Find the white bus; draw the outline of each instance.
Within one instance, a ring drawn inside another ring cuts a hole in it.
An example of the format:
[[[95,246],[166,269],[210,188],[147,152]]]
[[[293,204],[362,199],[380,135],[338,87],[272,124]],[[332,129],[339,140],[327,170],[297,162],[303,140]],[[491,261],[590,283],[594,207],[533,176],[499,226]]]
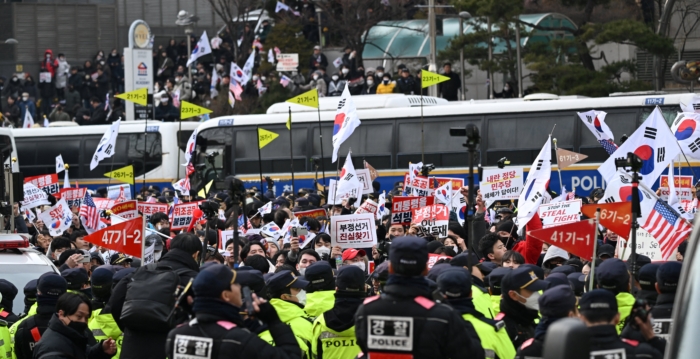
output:
[[[144,173],[146,185],[157,185],[161,187],[172,187],[172,183],[185,176],[185,167],[178,165],[178,152],[180,161],[184,163],[184,148],[188,139],[195,128],[199,126],[199,122],[188,122],[134,121],[123,121],[120,126],[115,155],[111,158],[105,159],[93,170],[89,170],[91,159],[102,136],[109,129],[110,125],[85,126],[69,125],[65,124],[46,128],[12,129],[15,140],[20,163],[19,168],[25,177],[55,173],[55,158],[60,154],[69,166],[69,176],[71,181],[77,181],[80,185],[93,189],[106,186],[110,178],[104,177],[104,173],[129,165],[134,165],[135,186],[137,191],[144,184]]]

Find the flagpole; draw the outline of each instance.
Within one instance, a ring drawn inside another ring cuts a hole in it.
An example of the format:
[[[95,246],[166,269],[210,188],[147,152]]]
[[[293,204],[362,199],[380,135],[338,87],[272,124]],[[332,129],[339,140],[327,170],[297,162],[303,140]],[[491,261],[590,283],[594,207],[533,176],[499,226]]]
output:
[[[597,246],[598,228],[600,221],[600,217],[601,211],[599,206],[596,211],[594,228],[593,237],[593,250],[590,273],[589,274],[589,292],[594,289],[595,277],[595,261],[597,254]]]
[[[317,109],[318,119],[319,133],[319,137],[321,152],[321,166],[323,179],[324,187],[326,184],[325,172],[324,161],[323,143],[322,136],[322,125],[320,111],[320,104],[318,104]],[[291,120],[290,122],[290,132],[291,130]],[[290,112],[290,118],[291,116],[291,110]]]
[[[263,175],[261,157],[260,139],[260,135],[259,130],[260,130],[259,125],[256,125],[256,130],[258,145],[258,158],[259,170],[261,186],[260,191],[262,193],[264,193],[263,188]]]
[[[421,122],[421,162],[424,162],[424,131],[423,110],[423,92],[421,88],[420,95],[420,102]]]
[[[290,163],[291,171],[292,187],[292,191],[293,195],[296,193],[294,189],[294,182],[295,184],[294,175],[293,155],[293,151],[292,130],[292,125],[290,120],[289,128],[290,146]],[[289,115],[291,119],[291,106],[289,106],[288,109]]]
[[[555,151],[555,155],[556,159],[557,167],[560,183],[561,194],[565,193],[564,192],[564,185],[562,179],[561,171],[559,163],[558,152],[557,143],[557,139],[555,138],[552,139],[554,145]]]

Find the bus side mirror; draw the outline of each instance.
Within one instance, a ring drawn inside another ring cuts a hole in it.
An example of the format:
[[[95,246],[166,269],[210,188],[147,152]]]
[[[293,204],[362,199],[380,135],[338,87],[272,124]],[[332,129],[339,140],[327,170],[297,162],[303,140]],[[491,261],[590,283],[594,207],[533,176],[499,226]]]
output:
[[[553,323],[548,329],[546,334],[543,355],[543,359],[559,359],[563,358],[572,359],[590,359],[590,349],[589,334],[586,326],[580,320],[572,318],[565,318]]]

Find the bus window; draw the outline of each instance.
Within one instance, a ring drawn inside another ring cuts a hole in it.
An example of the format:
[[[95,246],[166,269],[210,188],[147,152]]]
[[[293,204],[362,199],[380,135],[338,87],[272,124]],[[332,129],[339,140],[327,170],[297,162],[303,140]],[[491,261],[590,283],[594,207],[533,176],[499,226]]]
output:
[[[263,172],[276,173],[292,171],[289,165],[290,151],[290,142],[289,133],[284,125],[278,125],[274,126],[265,126],[266,130],[279,134],[279,136],[272,142],[260,150],[263,166]],[[235,154],[235,174],[259,173],[258,156],[257,128],[253,127],[244,129],[239,129],[236,131]],[[306,126],[302,125],[292,128],[294,162],[295,170],[302,171],[307,171],[306,166],[307,162],[306,158],[307,136],[308,131]]]
[[[469,123],[473,123],[481,130],[480,119],[477,118],[472,120],[451,120],[444,119],[425,122],[423,127],[425,131],[424,144],[425,157],[423,161],[425,165],[431,163],[438,167],[466,167],[465,149],[462,145],[466,139],[462,137],[451,137],[449,133],[450,127],[459,127],[463,128]],[[398,168],[407,168],[409,162],[417,163],[421,161],[421,121],[403,122],[399,119],[398,124]]]
[[[207,183],[211,180],[217,178],[223,178],[227,175],[234,173],[232,168],[234,131],[234,127],[217,127],[200,132],[197,136],[196,147],[196,152],[193,161],[197,170],[197,175],[192,180],[191,186],[196,189],[202,182]],[[213,158],[214,166],[207,159],[207,154],[212,154],[217,151],[219,155]]]
[[[2,135],[4,136],[0,136],[0,149],[2,156],[3,159],[6,160],[12,156],[12,142],[10,136],[6,136]]]
[[[676,106],[659,106],[664,118],[669,126],[670,127],[673,121],[676,117],[678,112],[681,112],[680,107]],[[653,111],[656,108],[652,106],[643,107],[638,118],[638,125],[641,125],[649,116]],[[629,132],[628,135],[632,135]]]
[[[356,168],[365,168],[362,162],[363,158],[376,169],[388,169],[392,168],[392,161],[394,125],[394,121],[388,122],[363,121],[361,126],[357,127],[352,134],[341,146],[338,152],[338,157],[340,162],[340,166],[342,166],[349,150],[352,149],[352,154],[353,162]],[[332,163],[332,123],[326,123],[327,126],[323,126],[323,146],[325,171],[335,171],[337,165]],[[319,158],[321,157],[318,126],[312,126],[312,156]]]
[[[81,166],[82,178],[104,178],[104,173],[126,166],[130,163],[128,157],[128,152],[123,150],[128,148],[128,136],[118,136],[116,142],[115,148],[116,148],[115,154],[110,158],[104,158],[92,171],[90,168],[91,157],[94,153],[94,149],[96,149],[103,135],[90,135],[85,137],[84,145],[86,158],[85,159]]]
[[[61,140],[43,139],[39,141],[35,138],[16,138],[15,142],[20,160],[20,169],[25,177],[35,176],[55,173],[55,158],[59,155],[63,156],[64,163],[68,164],[71,168],[69,173],[72,178],[80,178],[81,162],[80,158],[81,150],[81,136],[70,136],[68,137],[61,137]],[[86,157],[86,161],[89,163],[91,157]]]
[[[146,170],[144,171],[143,163],[144,159],[144,133],[133,133],[128,135],[128,161],[134,165],[134,176],[140,176],[162,165],[162,141],[161,134],[156,132],[151,132],[147,134],[145,147],[146,155]]]
[[[182,131],[178,131],[178,146],[180,150],[184,152],[188,141],[190,137],[194,131],[192,130],[180,130]]]

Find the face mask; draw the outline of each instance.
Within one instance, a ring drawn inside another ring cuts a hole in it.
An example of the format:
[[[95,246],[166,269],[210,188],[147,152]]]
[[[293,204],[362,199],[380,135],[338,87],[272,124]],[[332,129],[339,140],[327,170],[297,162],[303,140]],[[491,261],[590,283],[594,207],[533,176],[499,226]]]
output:
[[[27,101],[28,99],[28,97],[22,97],[23,101]]]
[[[389,81],[390,80],[383,80],[383,82],[382,80],[383,84],[388,85]]]
[[[332,80],[336,81],[336,79],[337,81],[339,77],[335,75],[333,77],[332,75]]]
[[[454,245],[452,246],[451,246],[453,250],[455,253],[459,253],[458,250],[458,246]]]
[[[344,74],[347,74],[349,71],[349,69],[345,68],[340,71]]]
[[[168,103],[168,100],[161,100],[161,103],[165,105],[169,104]]]
[[[373,85],[374,82],[370,80],[368,80],[367,83],[369,85]]]
[[[314,80],[318,80],[318,75],[314,75],[313,78]]]
[[[113,54],[111,55],[116,56],[117,54],[117,52],[115,51],[111,53]]]
[[[299,304],[304,305],[306,304],[306,294],[305,290],[301,290],[296,296],[297,300],[298,300]]]
[[[71,321],[67,326],[72,329],[81,334],[85,332],[88,326],[88,324],[84,322],[79,322]]]
[[[266,76],[265,78],[264,76],[260,78],[262,81],[266,81]]]
[[[162,251],[155,251],[154,253],[154,257],[157,262],[161,257],[162,253]]]
[[[504,91],[508,91],[510,89],[509,86],[505,86],[504,89]]]
[[[327,247],[323,246],[321,247],[315,249],[315,250],[319,255],[319,256],[323,257],[325,253],[326,256],[330,255],[331,250]]]
[[[539,307],[538,298],[540,297],[540,293],[539,292],[535,292],[528,298],[526,298],[522,296],[518,293],[516,291],[516,295],[517,295],[521,298],[525,299],[527,301],[524,303],[522,303],[526,308],[539,311]]]
[[[305,275],[306,266],[305,268],[301,268],[299,271],[300,275],[303,276]]]
[[[259,77],[257,76],[253,76],[253,81],[257,81]]]
[[[360,261],[362,262],[355,262],[351,264],[359,268],[363,271],[365,270],[365,265],[364,261]]]
[[[377,72],[377,76],[380,77],[382,77],[384,73],[382,72]]]

